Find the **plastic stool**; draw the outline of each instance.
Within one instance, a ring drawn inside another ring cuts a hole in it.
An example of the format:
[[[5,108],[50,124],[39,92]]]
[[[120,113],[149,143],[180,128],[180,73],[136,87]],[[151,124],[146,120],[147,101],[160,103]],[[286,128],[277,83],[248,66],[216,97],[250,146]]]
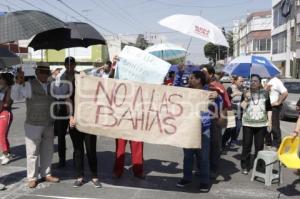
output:
[[[278,183],[279,185],[282,181],[281,176],[281,167],[280,163],[278,159],[277,152],[273,151],[259,151],[256,160],[255,158],[252,174],[251,181],[252,181],[257,177],[263,178],[266,186],[271,186],[273,180],[278,179]],[[257,168],[258,159],[259,160],[263,160],[265,163],[265,173],[260,172],[256,170]],[[273,174],[273,165],[278,162],[278,174]]]

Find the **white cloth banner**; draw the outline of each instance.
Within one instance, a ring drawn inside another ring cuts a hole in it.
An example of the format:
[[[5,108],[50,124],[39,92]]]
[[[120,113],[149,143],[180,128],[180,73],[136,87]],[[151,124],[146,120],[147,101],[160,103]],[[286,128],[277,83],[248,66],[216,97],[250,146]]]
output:
[[[140,83],[122,80],[107,79],[80,74],[76,75],[75,110],[76,128],[83,132],[115,138],[120,138],[157,144],[163,144],[186,148],[200,148],[201,144],[201,124],[200,111],[208,111],[207,107],[209,102],[208,98],[209,92],[201,90]]]

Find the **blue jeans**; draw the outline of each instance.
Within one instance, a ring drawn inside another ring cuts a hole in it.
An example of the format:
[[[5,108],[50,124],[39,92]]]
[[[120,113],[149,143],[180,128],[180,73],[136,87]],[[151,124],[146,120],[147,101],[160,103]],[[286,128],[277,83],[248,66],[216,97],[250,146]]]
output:
[[[184,152],[183,179],[190,181],[192,180],[192,178],[193,174],[192,174],[194,163],[194,155],[196,156],[197,164],[198,168],[200,172],[200,179],[201,183],[204,183],[208,184],[210,179],[209,175],[210,173],[210,131],[209,129],[202,133],[202,138],[201,142],[202,144],[201,149],[183,149]]]
[[[217,124],[217,120],[213,118],[212,123],[210,130],[210,143],[211,141],[210,150],[210,171],[214,173],[216,173],[219,167],[220,161],[221,152],[222,142],[222,127],[218,126]]]

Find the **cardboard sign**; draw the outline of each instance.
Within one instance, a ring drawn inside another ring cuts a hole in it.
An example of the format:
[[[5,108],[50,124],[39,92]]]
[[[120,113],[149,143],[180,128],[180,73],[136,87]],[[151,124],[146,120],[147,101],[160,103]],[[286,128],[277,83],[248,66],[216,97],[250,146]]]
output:
[[[76,128],[83,132],[115,138],[120,138],[157,144],[163,144],[186,148],[200,148],[201,144],[201,126],[200,111],[207,111],[209,101],[208,96],[209,92],[201,90],[140,83],[123,80],[107,79],[80,74],[76,75],[75,110]]]
[[[129,46],[125,46],[119,56],[120,59],[117,64],[116,74],[115,79],[129,80],[146,83],[155,84],[162,84],[167,73],[171,65],[171,64],[160,59],[146,52],[135,47]]]
[[[233,111],[228,111],[227,114],[227,124],[226,128],[231,128],[236,127],[236,119],[235,115]]]

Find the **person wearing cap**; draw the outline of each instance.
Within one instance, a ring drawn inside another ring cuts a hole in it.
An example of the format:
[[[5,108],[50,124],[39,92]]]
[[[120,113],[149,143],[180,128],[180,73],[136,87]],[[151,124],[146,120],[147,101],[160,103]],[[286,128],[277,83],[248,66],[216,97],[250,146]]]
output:
[[[81,187],[84,183],[84,147],[86,148],[87,156],[88,161],[90,170],[92,174],[92,182],[97,189],[103,187],[98,179],[97,164],[97,157],[96,148],[97,136],[81,132],[76,128],[76,122],[73,116],[73,107],[75,107],[74,101],[75,93],[75,73],[76,73],[75,69],[76,63],[75,58],[71,57],[67,57],[65,60],[66,73],[61,77],[66,81],[54,87],[58,87],[55,93],[59,93],[62,95],[71,95],[67,99],[72,105],[72,107],[68,107],[68,113],[70,117],[69,126],[69,132],[73,145],[74,151],[73,155],[75,170],[75,175],[76,179],[72,186],[76,188]],[[68,88],[71,86],[73,88]]]
[[[23,73],[18,73],[16,77],[15,85],[12,85],[11,98],[18,101],[26,98],[26,109],[25,132],[25,139],[27,162],[27,168],[28,188],[35,188],[38,184],[38,175],[40,174],[43,181],[55,183],[59,183],[59,178],[55,177],[51,175],[51,166],[54,148],[53,147],[54,132],[53,131],[53,121],[51,117],[50,109],[53,99],[50,94],[50,85],[47,80],[50,75],[50,68],[48,63],[37,63],[37,67],[35,71],[36,79],[25,82],[24,75]]]

